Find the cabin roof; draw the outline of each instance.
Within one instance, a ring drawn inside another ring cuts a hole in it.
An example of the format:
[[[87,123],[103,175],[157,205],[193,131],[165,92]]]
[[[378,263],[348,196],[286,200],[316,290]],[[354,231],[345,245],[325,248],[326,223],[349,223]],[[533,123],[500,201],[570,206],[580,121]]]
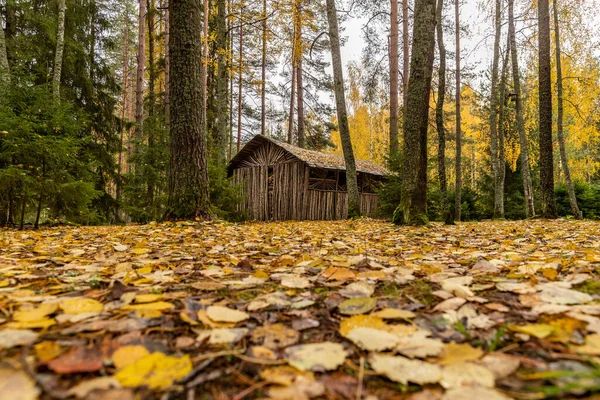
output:
[[[229,167],[230,171],[237,168],[240,163],[260,147],[266,143],[271,143],[283,149],[301,161],[305,162],[310,167],[338,170],[345,170],[345,161],[342,156],[305,149],[268,137],[259,134],[249,141],[230,162]],[[363,160],[356,160],[356,167],[358,172],[381,176],[393,175],[390,171],[383,167]]]

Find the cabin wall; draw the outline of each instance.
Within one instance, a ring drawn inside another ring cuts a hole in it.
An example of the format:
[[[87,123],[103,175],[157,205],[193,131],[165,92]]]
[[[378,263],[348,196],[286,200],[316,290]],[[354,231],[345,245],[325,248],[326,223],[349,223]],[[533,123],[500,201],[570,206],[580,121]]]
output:
[[[310,220],[337,220],[347,218],[348,200],[347,192],[326,191],[318,190],[309,190],[306,204],[307,210],[305,219]],[[379,198],[376,194],[360,193],[360,203],[361,215],[367,217],[375,217],[380,206]]]
[[[288,162],[281,164],[277,164],[272,166],[262,165],[237,169],[233,171],[233,182],[241,187],[243,198],[237,210],[247,213],[250,219],[263,221],[268,220],[303,220],[303,206],[305,171],[304,162]]]

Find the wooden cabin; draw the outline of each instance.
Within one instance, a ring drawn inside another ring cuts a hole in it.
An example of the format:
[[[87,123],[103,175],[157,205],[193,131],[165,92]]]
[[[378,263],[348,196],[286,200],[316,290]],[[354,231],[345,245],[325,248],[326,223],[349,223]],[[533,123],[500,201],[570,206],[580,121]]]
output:
[[[235,183],[241,186],[244,196],[238,210],[245,211],[251,220],[327,220],[344,219],[347,215],[347,195],[345,165],[343,157],[300,148],[262,135],[256,135],[229,163],[228,173]],[[391,173],[384,168],[368,162],[357,160],[358,182],[361,200],[361,215],[366,216],[375,216],[380,205],[379,199],[375,192],[376,184],[383,181]]]

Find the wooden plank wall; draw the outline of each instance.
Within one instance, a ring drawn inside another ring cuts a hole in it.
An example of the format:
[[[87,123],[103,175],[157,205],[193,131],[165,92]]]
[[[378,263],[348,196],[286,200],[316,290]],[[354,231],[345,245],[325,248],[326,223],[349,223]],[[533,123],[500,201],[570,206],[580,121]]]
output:
[[[325,191],[313,190],[308,190],[308,201],[306,202],[307,210],[306,219],[311,220],[334,220],[345,219],[347,215],[348,201],[348,197],[346,192]],[[376,216],[377,211],[380,206],[379,198],[376,194],[361,193],[360,197],[361,207],[361,216],[372,217]]]

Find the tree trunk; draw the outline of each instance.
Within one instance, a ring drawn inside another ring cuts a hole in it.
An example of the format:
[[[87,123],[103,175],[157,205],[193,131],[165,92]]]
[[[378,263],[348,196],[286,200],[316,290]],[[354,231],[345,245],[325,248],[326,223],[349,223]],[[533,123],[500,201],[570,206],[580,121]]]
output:
[[[389,149],[389,155],[391,160],[397,155],[399,144],[398,130],[399,108],[399,39],[398,0],[391,0],[391,8],[390,19],[391,27],[389,56],[390,58],[390,123],[389,138],[390,142]]]
[[[234,53],[233,46],[233,11],[232,0],[227,0],[228,8],[228,16],[229,14],[228,23],[229,25],[228,32],[232,32],[229,35],[228,45],[229,79],[229,126],[228,141],[229,143],[228,160],[231,160],[233,155],[233,124],[234,116],[233,112],[234,108],[234,82],[235,74],[233,66]]]
[[[170,4],[171,32],[170,44],[171,66],[171,146],[168,203],[166,219],[180,219],[207,218],[209,214],[209,192],[207,166],[207,134],[205,128],[202,104],[203,83],[202,78],[202,54],[201,9],[199,0],[174,0]]]
[[[508,63],[510,52],[510,41],[507,37],[507,45],[506,52],[503,58],[502,71],[500,81],[499,107],[498,118],[498,155],[497,159],[498,163],[496,181],[495,185],[496,189],[495,194],[499,198],[495,198],[495,205],[494,214],[496,218],[505,218],[504,200],[505,180],[506,171],[505,160],[505,130],[504,126],[505,116],[506,90],[508,67]]]
[[[66,4],[66,0],[59,0],[58,9],[58,22],[57,37],[55,57],[54,66],[53,83],[52,87],[53,91],[53,97],[57,102],[60,98],[60,89],[62,69],[64,46],[65,26]]]
[[[203,46],[204,44],[203,53],[204,56],[203,59],[202,80],[203,84],[203,110],[205,117],[207,114],[207,95],[208,73],[208,61],[209,57],[208,44],[208,37],[209,11],[209,0],[204,0],[203,3]]]
[[[26,199],[24,196],[22,202],[21,206],[20,225],[19,229],[22,230],[24,229],[24,223],[26,204]]]
[[[36,218],[34,224],[34,228],[37,229],[39,228],[39,223],[41,215],[42,206],[45,193],[45,189],[44,185],[46,170],[46,163],[44,159],[42,161],[42,168],[41,185],[40,192],[38,200],[38,204],[36,212]],[[23,229],[23,222],[24,214],[22,214],[21,219],[21,229]],[[23,213],[24,211],[24,204],[23,206]]]
[[[348,218],[355,218],[360,216],[360,198],[355,161],[349,128],[344,88],[344,83],[337,15],[337,11],[335,5],[335,0],[326,0],[327,15],[329,28],[329,35],[332,58],[332,64],[334,79],[334,90],[339,128],[346,169],[346,175],[348,194]]]
[[[228,32],[225,0],[217,0],[216,43],[216,59],[217,63],[216,84],[216,122],[215,145],[217,160],[217,165],[224,166],[226,157],[228,121],[228,98],[227,81],[228,77],[227,58],[227,38]]]
[[[296,76],[297,90],[298,124],[297,141],[298,147],[305,148],[305,135],[304,112],[304,101],[303,78],[303,52],[302,29],[302,23],[303,19],[302,12],[302,0],[298,0],[297,7],[297,20],[296,27],[297,25],[296,52]]]
[[[243,91],[243,27],[242,20],[240,17],[239,38],[239,50],[238,83],[238,114],[237,137],[237,152],[239,152],[241,148],[242,120],[242,113],[243,97],[242,99]],[[240,15],[243,14],[243,2],[240,6]]]
[[[144,79],[145,57],[145,29],[146,7],[146,0],[139,0],[139,7],[138,30],[138,45],[137,68],[136,93],[136,121],[135,136],[139,141],[143,136],[143,127],[144,117],[143,113],[144,99]]]
[[[9,82],[10,78],[10,69],[8,59],[8,55],[7,51],[6,40],[4,30],[0,23],[0,84],[5,84]],[[0,15],[0,21],[1,23],[1,13]]]
[[[441,211],[442,217],[445,223],[449,224],[453,223],[448,203],[445,150],[446,146],[446,140],[444,122],[444,113],[443,109],[444,105],[446,85],[446,51],[443,39],[443,27],[442,23],[443,15],[443,0],[438,0],[437,9],[437,24],[436,28],[440,62],[439,61],[438,95],[436,107],[436,124],[438,135],[438,155],[437,159],[438,165],[438,175],[441,194]]]
[[[504,218],[498,215],[498,210],[500,206],[499,202],[503,200],[503,193],[499,192],[498,179],[499,170],[500,166],[498,160],[498,134],[497,130],[498,94],[498,83],[500,51],[500,40],[502,32],[501,27],[501,0],[496,0],[495,9],[495,34],[491,82],[490,107],[490,146],[492,174],[492,182],[494,182],[494,218]]]
[[[462,140],[461,117],[461,78],[460,55],[460,30],[459,7],[459,0],[455,0],[455,16],[456,38],[455,44],[456,52],[456,103],[456,142],[455,165],[455,213],[454,217],[456,221],[461,221],[462,187]]]
[[[578,219],[582,219],[582,214],[578,206],[573,183],[570,172],[566,150],[565,140],[563,131],[564,127],[563,118],[563,89],[562,76],[561,53],[560,36],[557,0],[553,0],[553,5],[555,32],[556,59],[557,77],[557,134],[560,150],[560,158],[567,186],[571,211],[574,217]]]
[[[554,169],[553,154],[552,131],[552,99],[551,76],[550,41],[549,5],[547,0],[540,0],[538,3],[538,50],[539,66],[538,70],[539,86],[539,139],[540,153],[539,157],[541,206],[541,216],[545,218],[556,218],[556,207],[554,195]]]
[[[263,136],[266,135],[266,75],[267,65],[266,67],[267,59],[267,0],[263,0],[262,20],[262,49],[261,56],[262,54],[261,67],[261,133]]]
[[[408,15],[409,7],[409,0],[402,0],[403,10],[403,51],[404,55],[403,62],[403,104],[405,110],[407,106],[408,95],[409,73],[409,13]]]
[[[516,45],[514,17],[514,0],[508,0],[509,6],[509,32],[511,56],[513,79],[513,85],[515,96],[517,120],[517,128],[519,133],[521,152],[520,159],[521,159],[524,190],[526,205],[526,214],[528,218],[535,216],[534,200],[529,161],[528,148],[524,122],[522,98],[520,83],[520,73],[518,65],[518,57]]]
[[[292,48],[291,71],[292,74],[291,79],[291,90],[290,104],[288,124],[288,134],[287,141],[289,144],[293,144],[294,118],[294,111],[296,83],[296,73],[297,73],[295,57],[296,57],[296,25],[294,24],[294,32],[292,42]],[[294,22],[296,21],[295,16],[294,17]]]
[[[123,178],[122,174],[123,166],[123,156],[124,138],[126,127],[127,117],[126,113],[127,105],[128,81],[129,67],[129,17],[126,12],[125,19],[125,35],[123,49],[123,66],[122,71],[123,77],[122,100],[121,120],[123,125],[120,132],[118,163],[118,175],[116,199],[119,208],[122,198]]]
[[[170,34],[170,13],[169,9],[171,0],[166,0],[165,18],[166,22],[165,27],[165,89],[164,97],[165,117],[165,122],[167,129],[168,134],[170,123],[170,56],[169,52]]]
[[[147,33],[148,35],[148,63],[149,79],[148,83],[149,87],[148,94],[148,115],[150,118],[154,117],[155,111],[155,89],[157,77],[156,74],[156,68],[154,56],[155,46],[155,37],[154,33],[155,21],[155,7],[154,0],[148,0],[147,5],[147,17],[146,19],[148,27]],[[155,166],[154,154],[155,140],[154,129],[148,129],[148,136],[148,162],[152,168]],[[147,204],[152,206],[154,202],[155,193],[155,186],[152,177],[147,177]]]
[[[412,47],[407,106],[404,111],[404,149],[402,173],[403,192],[398,211],[402,213],[403,223],[421,225],[427,223],[427,135],[429,111],[429,104],[435,45],[436,17],[436,0],[416,0],[414,11],[413,43]],[[395,218],[397,222],[401,218]]]

